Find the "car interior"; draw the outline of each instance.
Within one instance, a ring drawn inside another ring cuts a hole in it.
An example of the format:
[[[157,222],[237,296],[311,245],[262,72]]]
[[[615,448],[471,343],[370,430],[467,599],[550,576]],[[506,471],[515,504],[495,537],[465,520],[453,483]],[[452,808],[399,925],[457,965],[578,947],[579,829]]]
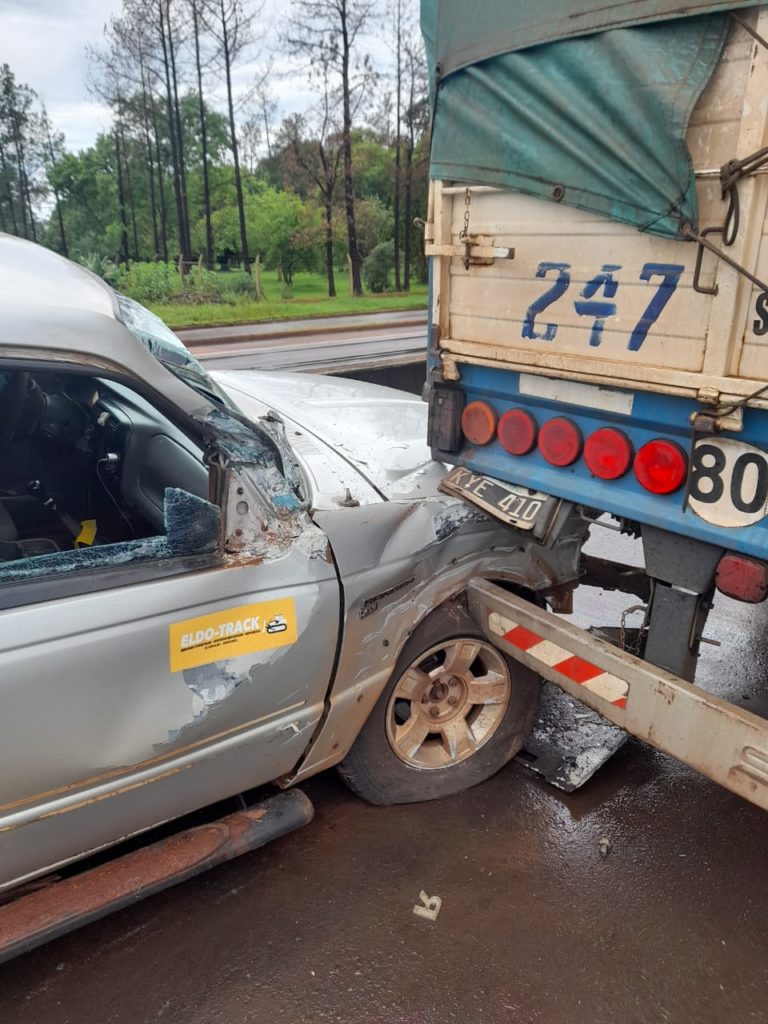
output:
[[[139,395],[119,383],[77,373],[0,369],[0,563],[163,535],[165,531],[165,491],[172,487],[207,501],[208,475],[199,447]]]

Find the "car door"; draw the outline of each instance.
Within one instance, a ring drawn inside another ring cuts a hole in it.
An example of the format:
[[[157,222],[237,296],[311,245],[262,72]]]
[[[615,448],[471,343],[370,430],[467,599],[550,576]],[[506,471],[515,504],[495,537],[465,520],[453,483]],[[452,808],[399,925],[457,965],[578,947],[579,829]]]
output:
[[[146,557],[154,538],[61,554],[37,561],[25,558],[33,578],[25,578],[21,561],[0,566],[0,885],[8,886],[230,794],[273,780],[296,766],[320,718],[336,652],[339,617],[339,589],[333,564],[319,555],[324,537],[303,512],[303,530],[312,534],[314,543],[274,545],[259,557],[178,548],[171,551],[162,537],[156,554]],[[156,436],[163,436],[165,417],[158,411]],[[186,516],[193,515],[199,498],[191,497]]]

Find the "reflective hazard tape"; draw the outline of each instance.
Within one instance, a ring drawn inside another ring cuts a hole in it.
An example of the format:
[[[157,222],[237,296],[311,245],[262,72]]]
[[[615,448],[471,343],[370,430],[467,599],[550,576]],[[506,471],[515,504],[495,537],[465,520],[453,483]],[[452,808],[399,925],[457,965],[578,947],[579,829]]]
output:
[[[618,707],[625,707],[629,689],[628,683],[548,640],[529,629],[493,611],[489,617],[489,629],[512,646],[527,654],[531,658],[550,668],[603,699]]]

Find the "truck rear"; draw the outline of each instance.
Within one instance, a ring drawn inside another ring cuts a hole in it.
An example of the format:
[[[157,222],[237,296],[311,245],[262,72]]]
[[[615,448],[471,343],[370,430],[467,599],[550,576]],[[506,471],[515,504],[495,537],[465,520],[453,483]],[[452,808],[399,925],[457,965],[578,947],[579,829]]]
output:
[[[759,603],[768,593],[768,282],[768,6],[651,0],[597,5],[583,0],[461,6],[453,0],[423,0],[422,22],[432,69],[433,136],[426,248],[431,260],[431,316],[429,360],[430,441],[434,456],[455,466],[443,486],[546,545],[568,515],[633,534],[642,540],[646,571],[584,557],[579,580],[553,580],[547,591],[520,596],[479,582],[469,599],[480,622],[506,650],[615,722],[762,805],[768,807],[768,734],[764,720],[695,690],[693,683],[702,634],[717,589],[738,600]],[[644,604],[643,622],[630,651],[614,649],[551,614],[569,610],[571,590],[580,582],[625,590]]]

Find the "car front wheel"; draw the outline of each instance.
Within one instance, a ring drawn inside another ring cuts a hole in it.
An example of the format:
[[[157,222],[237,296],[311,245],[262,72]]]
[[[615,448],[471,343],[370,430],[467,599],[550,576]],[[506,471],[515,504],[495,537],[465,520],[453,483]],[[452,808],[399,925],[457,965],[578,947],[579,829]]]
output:
[[[391,679],[345,760],[338,767],[343,778],[358,795],[375,804],[418,802],[454,794],[486,780],[518,753],[531,729],[539,700],[539,678],[531,671],[501,654],[489,643],[462,606],[452,604],[435,611],[420,625],[404,646]]]

